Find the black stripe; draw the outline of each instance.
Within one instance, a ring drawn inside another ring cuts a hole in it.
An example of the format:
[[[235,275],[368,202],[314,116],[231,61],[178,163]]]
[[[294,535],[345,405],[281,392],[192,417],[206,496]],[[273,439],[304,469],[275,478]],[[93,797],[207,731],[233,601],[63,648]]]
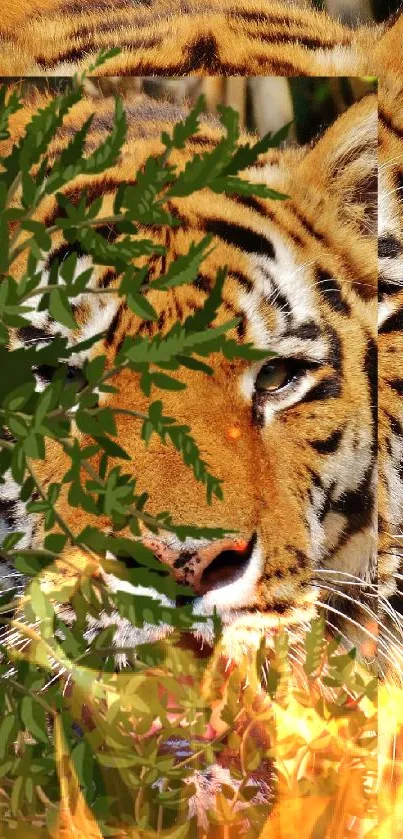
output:
[[[110,224],[106,225],[101,225],[95,228],[96,232],[104,238],[110,243],[116,241],[116,240],[120,234],[114,225]]]
[[[65,3],[63,6],[63,12],[64,16],[71,15],[75,16],[84,12],[88,14],[88,3],[83,0],[70,0],[70,2]],[[91,12],[98,11],[110,11],[111,7],[110,0],[91,0]],[[126,0],[114,0],[115,8],[120,8],[122,9],[127,8]],[[151,5],[150,0],[138,0],[139,5]]]
[[[388,129],[396,136],[401,140],[403,137],[403,130],[394,125],[389,117],[381,108],[378,113],[380,119],[383,123],[387,129]]]
[[[343,297],[340,285],[334,277],[328,272],[322,268],[318,268],[315,273],[318,290],[321,295],[334,311],[344,315],[349,315],[351,311],[350,307]]]
[[[272,242],[262,235],[250,229],[235,223],[230,223],[217,218],[215,219],[205,219],[205,229],[219,238],[245,252],[250,253],[264,254],[271,259],[275,259],[275,251]]]
[[[244,290],[249,293],[253,290],[254,287],[252,281],[239,271],[232,270],[228,272],[228,276],[235,279]]]
[[[292,545],[286,544],[286,549],[294,554],[298,561],[299,568],[308,568],[310,565],[310,561],[309,557],[305,552],[298,548]]]
[[[286,77],[291,77],[295,76],[304,77],[308,75],[305,70],[298,66],[296,62],[288,62],[271,55],[269,59],[267,55],[262,54],[255,56],[255,62],[261,71],[256,75],[274,75]],[[248,75],[250,71],[247,64],[244,72],[236,68],[232,68],[235,75]],[[224,66],[223,64],[223,73],[225,76]]]
[[[15,526],[15,522],[17,513],[16,506],[16,501],[7,499],[0,499],[0,516],[4,521],[8,527],[12,528]]]
[[[211,291],[211,279],[205,275],[199,272],[199,273],[195,281],[194,279],[193,286],[199,290],[207,294]]]
[[[106,345],[109,346],[111,345],[114,339],[122,317],[125,304],[122,302],[116,312],[108,328],[105,338]]]
[[[378,254],[379,258],[396,258],[402,254],[402,246],[400,242],[391,234],[389,234],[384,236],[379,239],[378,248]]]
[[[388,380],[388,383],[392,389],[400,395],[403,395],[403,379],[399,378],[394,378],[396,379]]]
[[[327,361],[338,373],[342,373],[343,359],[343,350],[340,336],[337,331],[328,325],[327,331],[327,335],[329,342],[329,351]]]
[[[212,138],[202,135],[198,133],[198,134],[188,137],[186,142],[191,145],[196,146],[208,147],[213,150],[216,146],[216,142]]]
[[[244,34],[252,40],[258,40],[258,41],[275,45],[279,44],[303,46],[309,49],[315,50],[319,49],[326,50],[333,50],[335,46],[334,42],[324,42],[319,38],[296,35],[288,35],[284,33],[265,33],[248,31]],[[351,45],[347,39],[343,41],[338,41],[339,44]]]
[[[394,332],[401,332],[403,329],[403,309],[400,309],[389,316],[382,325],[379,330],[379,334],[388,334]]]
[[[290,302],[286,295],[280,288],[272,276],[268,272],[264,272],[272,286],[273,292],[272,296],[269,295],[265,296],[265,302],[274,307],[280,309],[285,318],[287,324],[290,324],[292,314],[292,310]]]
[[[277,603],[269,604],[261,609],[261,613],[274,613],[283,615],[288,612],[293,604],[289,603],[275,602]]]
[[[390,423],[390,427],[392,431],[396,436],[401,437],[403,434],[403,429],[402,425],[399,420],[387,411],[385,411],[385,415],[388,419]]]
[[[99,280],[98,284],[100,288],[107,288],[120,276],[117,272],[109,268],[105,273]]]
[[[37,342],[44,341],[49,342],[52,336],[43,329],[30,325],[28,326],[22,327],[17,331],[17,336],[21,341],[25,343],[32,342]]]
[[[163,311],[161,311],[160,315],[159,315],[157,324],[159,330],[163,330],[164,327],[166,322],[166,313]]]
[[[241,19],[252,22],[276,24],[284,27],[285,26],[290,24],[297,26],[302,26],[306,27],[305,21],[302,21],[289,16],[284,13],[280,16],[261,11],[257,12],[247,11],[243,9],[234,8],[228,10],[228,15],[232,18]]]
[[[338,448],[343,435],[343,430],[339,429],[335,429],[326,439],[320,440],[315,440],[309,441],[310,445],[320,454],[330,454],[335,452]]]
[[[292,205],[291,201],[287,201],[287,207],[295,217],[300,223],[306,232],[311,236],[317,241],[323,243],[327,245],[327,241],[324,235],[320,233],[316,230],[308,219],[301,213],[297,207]]]
[[[261,216],[265,209],[261,202],[255,196],[250,196],[232,195],[231,197],[236,203],[241,205],[256,212]]]
[[[348,538],[366,528],[371,523],[374,507],[374,495],[372,489],[372,468],[370,468],[357,490],[346,491],[339,500],[333,503],[331,509],[347,518],[347,528],[342,536],[337,549],[347,542]]]
[[[301,324],[293,330],[292,335],[302,339],[311,340],[315,340],[321,337],[321,332],[320,328],[312,319]]]
[[[298,404],[307,403],[314,401],[323,401],[328,399],[339,397],[341,393],[341,385],[338,377],[333,376],[331,377],[327,377],[314,386],[312,388],[305,396],[301,398]]]
[[[187,62],[190,66],[191,71],[206,68],[211,72],[218,71],[220,67],[219,49],[216,38],[212,35],[205,35],[197,38],[190,44],[187,51],[188,55]]]
[[[391,281],[381,273],[379,277],[378,288],[378,294],[379,300],[383,300],[385,298],[400,292],[403,291],[403,285],[396,282]]]
[[[377,426],[378,383],[377,348],[375,341],[370,337],[368,337],[365,357],[364,362],[364,370],[367,377],[368,381],[373,428],[374,432]],[[376,437],[374,434],[374,446],[376,446]]]
[[[73,243],[64,243],[54,250],[50,254],[47,259],[44,267],[48,270],[51,266],[56,260],[61,264],[70,254],[75,253],[78,257],[82,257],[86,255],[78,241]]]

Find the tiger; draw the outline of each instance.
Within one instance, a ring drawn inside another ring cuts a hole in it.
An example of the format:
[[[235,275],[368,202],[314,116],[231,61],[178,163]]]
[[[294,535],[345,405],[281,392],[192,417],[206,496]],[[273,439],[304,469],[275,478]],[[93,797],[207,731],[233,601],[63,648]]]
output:
[[[282,201],[202,193],[170,201],[170,210],[180,224],[169,233],[167,260],[187,252],[190,243],[210,233],[216,242],[193,285],[165,292],[149,291],[149,298],[158,315],[158,324],[143,321],[111,293],[106,304],[94,295],[84,296],[74,311],[79,328],[72,334],[39,311],[32,318],[32,323],[15,331],[12,346],[45,345],[58,334],[67,334],[73,344],[100,332],[105,336],[90,350],[81,352],[71,372],[77,376],[85,359],[102,353],[112,365],[125,336],[165,334],[176,319],[182,320],[202,306],[220,265],[228,267],[217,324],[236,316],[240,322],[228,335],[276,354],[263,364],[212,356],[213,376],[185,368],[176,374],[188,389],[164,393],[164,413],[189,426],[212,472],[224,483],[224,500],[207,504],[204,486],[195,482],[176,450],[153,438],[146,450],[127,411],[144,411],[148,405],[135,374],[123,369],[116,379],[117,393],[106,396],[107,403],[121,411],[117,417],[119,441],[132,458],[139,493],[149,492],[149,513],[168,508],[175,523],[222,528],[226,538],[180,540],[171,533],[142,531],[141,540],[195,597],[192,608],[199,638],[211,644],[211,623],[196,622],[216,610],[223,624],[223,646],[234,661],[282,626],[296,639],[321,609],[352,645],[363,641],[361,628],[372,612],[367,594],[375,584],[377,571],[376,550],[376,335],[377,247],[376,238],[377,98],[370,94],[347,110],[309,147],[270,150],[244,173],[251,182],[265,184],[290,197]],[[110,216],[114,193],[151,156],[162,151],[160,135],[185,115],[179,107],[140,96],[126,102],[129,132],[120,160],[106,175],[76,178],[65,194],[75,202],[86,188],[89,202],[102,197],[101,215]],[[26,512],[15,485],[0,488],[1,511],[9,529],[25,532],[23,548],[43,545],[43,521]],[[35,462],[35,471],[43,488],[61,479],[69,460],[56,442],[48,439],[45,460]],[[72,108],[49,153],[52,160],[92,112],[94,104],[89,96]],[[182,166],[196,149],[212,150],[223,135],[214,120],[206,118],[186,149],[175,153]],[[99,99],[87,146],[88,153],[112,129],[113,109],[109,98]],[[65,484],[57,503],[64,520],[76,532],[91,522],[107,531],[108,523],[68,504]],[[38,94],[11,118],[12,136],[19,136],[30,116],[51,94]],[[117,646],[136,647],[140,631],[121,619],[115,637]],[[55,259],[62,259],[75,249],[56,235],[43,270],[45,279]],[[114,288],[116,277],[107,267],[96,266],[91,281],[97,286]],[[58,562],[45,572],[44,584],[79,573]],[[347,590],[331,582],[336,571],[340,580],[358,579],[363,586],[353,604]],[[39,216],[50,226],[57,210],[53,196],[42,203]],[[78,251],[78,269],[89,266],[89,258]],[[106,582],[114,591],[122,583],[111,573]],[[46,382],[50,370],[38,368],[38,382]],[[107,625],[110,617],[100,615],[97,628]],[[120,234],[110,226],[108,236],[117,240]],[[22,253],[16,270],[25,269]],[[80,446],[89,440],[79,431]],[[158,627],[160,638],[170,628]]]
[[[387,31],[386,24],[360,25],[353,29],[302,1],[263,3],[259,0],[152,0],[136,3],[125,0],[22,0],[17,4],[7,4],[2,13],[0,24],[0,74],[5,76],[36,75],[69,75],[88,66],[101,49],[120,48],[120,53],[94,72],[115,76],[181,75],[329,76],[378,75],[381,71],[376,54]]]

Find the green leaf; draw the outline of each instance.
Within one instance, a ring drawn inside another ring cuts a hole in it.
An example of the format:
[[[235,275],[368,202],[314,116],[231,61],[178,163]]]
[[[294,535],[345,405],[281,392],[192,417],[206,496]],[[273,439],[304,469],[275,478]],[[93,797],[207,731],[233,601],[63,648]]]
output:
[[[77,89],[51,99],[44,108],[39,108],[25,128],[25,135],[14,145],[10,154],[2,160],[2,165],[5,171],[3,178],[10,187],[19,170],[28,173],[30,167],[39,161],[42,154],[46,152],[51,141],[55,134],[57,129],[63,122],[64,118],[73,105],[79,101],[81,96],[81,88]]]
[[[94,435],[94,438],[99,445],[106,453],[112,457],[116,457],[121,458],[127,460],[131,460],[131,456],[117,443],[113,440],[105,435]]]
[[[184,148],[187,139],[199,131],[199,117],[205,108],[206,107],[205,98],[202,94],[198,99],[190,112],[182,122],[178,122],[173,128],[171,137],[164,131],[162,135],[162,141],[167,148],[169,149],[173,147],[177,149]]]
[[[0,254],[0,274],[4,273],[8,270],[9,258],[9,227],[8,223],[4,218],[0,218],[0,239],[1,243]]]
[[[34,239],[42,251],[48,252],[51,248],[51,239],[43,223],[30,219],[21,221],[21,228],[32,232]],[[34,192],[31,199],[33,201],[36,193]]]
[[[63,534],[50,533],[46,536],[44,540],[44,545],[45,549],[53,553],[57,554],[61,553],[65,546],[67,542],[67,536]]]
[[[9,392],[4,399],[3,404],[4,408],[9,411],[20,411],[26,404],[31,397],[35,390],[35,381],[30,381]]]
[[[46,567],[53,563],[53,556],[48,554],[43,554],[38,548],[38,552],[33,556],[25,556],[22,554],[17,554],[14,560],[14,564],[16,569],[25,575],[34,577],[42,571]]]
[[[6,535],[3,541],[1,546],[2,550],[6,551],[10,551],[15,547],[25,534],[22,532],[14,532]]]
[[[221,121],[226,130],[226,135],[218,143],[213,150],[201,156],[197,155],[187,162],[184,169],[166,194],[167,199],[174,196],[187,196],[198,190],[210,185],[212,181],[220,175],[225,167],[229,164],[239,136],[239,116],[234,110],[225,106],[219,106],[218,110],[221,115]]]
[[[97,69],[105,64],[109,60],[114,57],[115,57],[121,53],[121,49],[118,47],[114,47],[112,48],[105,48],[101,49],[96,58],[94,62],[89,65],[87,72],[89,74],[93,73]]]
[[[76,330],[79,327],[73,316],[66,291],[61,288],[60,289],[56,289],[49,294],[49,312],[52,318],[53,318],[58,322],[70,329]]]
[[[40,581],[35,579],[30,585],[29,590],[30,604],[36,615],[42,622],[54,618],[54,611],[49,599],[44,593],[41,588]]]
[[[163,373],[153,372],[152,375],[152,381],[155,386],[164,389],[174,391],[178,391],[182,390],[186,388],[186,384],[171,377]]]
[[[5,759],[9,749],[15,741],[18,731],[18,721],[17,717],[14,713],[10,713],[4,716],[0,724],[0,761],[6,760]]]
[[[201,332],[211,324],[215,318],[222,299],[222,292],[227,272],[227,267],[217,270],[216,280],[208,296],[204,301],[203,306],[185,320],[184,324],[184,328],[187,333],[194,333]]]
[[[323,656],[325,645],[325,629],[326,625],[325,618],[321,616],[312,620],[310,626],[310,630],[305,634],[304,644],[306,655],[305,661],[303,666],[304,670],[308,677],[313,677],[320,665]]]
[[[47,732],[46,714],[44,708],[30,696],[24,696],[20,705],[20,713],[22,722],[30,734],[38,741],[47,744],[49,743],[49,738]]]
[[[143,320],[148,321],[158,321],[158,316],[154,308],[146,298],[141,293],[129,292],[127,295],[127,304],[130,309]]]
[[[290,197],[287,194],[281,193],[263,184],[255,184],[233,176],[216,178],[210,186],[215,193],[225,193],[229,195],[234,194],[244,196],[254,195],[263,198],[268,198],[274,200],[284,200]]]
[[[169,213],[161,207],[162,198],[157,198],[162,187],[172,179],[172,168],[163,164],[161,157],[149,157],[142,170],[138,171],[135,185],[123,183],[117,192],[114,204],[114,213],[120,213],[123,207],[128,209],[130,218],[143,224],[166,224],[171,225],[173,221]]]
[[[201,263],[208,255],[212,251],[206,251],[214,238],[210,235],[206,235],[198,244],[191,243],[187,254],[180,256],[170,265],[166,274],[151,283],[151,288],[164,290],[187,283],[191,283],[197,276]]]
[[[273,135],[269,133],[264,136],[251,146],[247,144],[238,147],[230,162],[225,168],[222,173],[223,176],[234,175],[255,163],[259,155],[264,153],[270,148],[277,148],[288,136],[292,122],[289,122],[280,129]]]
[[[9,117],[23,107],[21,102],[20,95],[17,89],[11,90],[11,93],[8,85],[3,85],[0,89],[0,140],[5,140],[10,137],[9,124]]]
[[[141,627],[148,623],[152,625],[166,624],[183,629],[188,629],[192,626],[194,618],[190,606],[185,606],[178,608],[169,607],[162,605],[156,600],[150,597],[144,595],[140,595],[134,598],[129,592],[118,591],[112,598],[121,617],[127,618],[134,626]],[[208,619],[198,615],[197,621],[204,621]]]
[[[26,456],[21,444],[14,446],[11,463],[11,470],[12,476],[17,483],[22,484],[24,479],[25,472],[26,466]]]
[[[13,784],[11,792],[10,803],[11,811],[14,816],[17,816],[20,806],[20,802],[22,795],[25,780],[23,775],[17,777]]]

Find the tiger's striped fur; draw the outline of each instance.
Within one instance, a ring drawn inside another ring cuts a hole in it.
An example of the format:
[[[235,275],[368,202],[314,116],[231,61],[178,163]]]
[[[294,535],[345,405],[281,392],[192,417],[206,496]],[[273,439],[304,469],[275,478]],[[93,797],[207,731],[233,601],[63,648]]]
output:
[[[402,675],[402,646],[403,582],[402,542],[403,534],[403,370],[402,366],[403,346],[403,76],[401,64],[401,46],[403,35],[403,24],[399,22],[398,37],[391,31],[381,58],[385,69],[382,81],[379,108],[380,199],[379,206],[379,284],[380,300],[379,333],[379,523],[379,581],[381,629],[389,643],[393,640],[394,656]]]
[[[151,512],[169,508],[175,521],[235,529],[251,548],[244,562],[217,589],[215,581],[205,587],[201,576],[228,543],[180,542],[171,535],[144,536],[161,560],[172,566],[174,576],[196,588],[195,614],[210,613],[216,605],[225,625],[228,647],[234,656],[282,623],[298,633],[321,601],[332,625],[349,612],[349,601],[332,596],[331,571],[354,575],[368,585],[376,578],[376,488],[374,484],[376,420],[373,406],[376,388],[374,296],[377,288],[375,222],[377,151],[376,147],[376,97],[367,97],[340,118],[312,148],[269,152],[247,174],[250,181],[263,182],[292,196],[284,202],[204,194],[172,200],[170,209],[182,222],[169,236],[170,256],[186,251],[190,242],[211,231],[217,242],[194,286],[150,294],[162,331],[200,306],[220,264],[229,265],[218,321],[234,314],[242,319],[233,337],[278,352],[292,373],[279,393],[258,395],[254,385],[261,366],[215,358],[213,378],[187,369],[178,374],[189,386],[186,391],[164,393],[165,412],[190,426],[213,472],[225,481],[224,501],[206,505],[204,488],[195,483],[176,451],[154,441],[146,452],[128,416],[119,417],[119,438],[134,460],[139,490],[151,492]],[[127,104],[130,130],[128,141],[118,165],[106,175],[78,179],[67,191],[73,199],[87,186],[90,201],[103,194],[103,214],[108,215],[116,185],[129,178],[150,153],[160,152],[159,132],[181,116],[177,108],[142,98]],[[125,334],[153,333],[154,326],[142,323],[124,304],[109,296],[107,306],[86,297],[77,308],[78,333],[70,336],[73,342],[106,329],[106,337],[92,352],[104,352],[111,364]],[[9,526],[27,530],[27,545],[41,543],[41,527],[30,531],[23,508],[10,487],[1,495]],[[109,400],[121,408],[141,410],[146,406],[134,374],[123,371],[116,383],[120,393]],[[67,466],[58,444],[49,441],[46,461],[35,466],[43,485],[60,478]],[[14,342],[45,342],[62,329],[39,313],[31,326],[19,330]],[[211,149],[221,135],[214,123],[205,123],[186,151],[177,153],[183,163],[195,149]],[[73,109],[53,151],[59,149],[93,109],[88,99]],[[111,128],[112,113],[109,101],[98,102],[89,149]],[[69,508],[63,494],[58,502],[66,520],[78,530],[90,519],[84,511]],[[123,621],[118,644],[137,643],[138,631]],[[117,281],[109,269],[96,268],[93,282],[112,286]],[[18,132],[38,101],[13,116],[14,131]],[[342,629],[353,638],[362,615],[358,609]],[[50,197],[40,212],[50,224],[55,209]],[[56,238],[51,259],[68,251]],[[240,430],[235,441],[227,432],[234,425]],[[79,258],[80,269],[89,262],[87,257]],[[97,518],[97,528],[108,525]],[[118,236],[112,226],[107,235]],[[363,619],[367,607],[362,597]]]
[[[70,75],[77,67],[83,67],[103,48],[120,47],[123,53],[99,70],[109,75],[185,75],[197,73],[204,75],[306,75],[329,76],[378,74],[375,51],[382,38],[383,26],[362,27],[352,30],[327,16],[301,4],[276,1],[262,4],[261,0],[146,0],[136,3],[125,0],[22,0],[17,4],[7,4],[0,19],[0,75]]]

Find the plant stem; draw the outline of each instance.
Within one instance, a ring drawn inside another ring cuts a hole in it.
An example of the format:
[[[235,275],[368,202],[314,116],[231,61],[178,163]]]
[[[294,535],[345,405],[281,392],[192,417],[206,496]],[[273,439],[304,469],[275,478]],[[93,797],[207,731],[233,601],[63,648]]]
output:
[[[64,287],[59,284],[48,284],[50,285],[40,286],[32,290],[21,297],[21,303],[31,298],[48,293],[54,290],[59,290]],[[84,292],[80,292],[80,294],[88,294],[99,295],[116,294],[119,290],[116,288],[89,288],[87,287]]]
[[[101,218],[97,217],[80,220],[75,226],[81,229],[99,226],[103,226],[109,224],[118,224],[124,221],[133,221],[127,218],[127,214],[119,214]],[[11,266],[17,257],[26,249],[31,247],[33,242],[35,241],[34,237],[30,237],[19,245],[16,246],[9,256],[9,265]],[[63,228],[61,228],[55,224],[45,229],[48,236],[59,231],[63,232]],[[74,222],[72,220],[72,226],[74,226]]]
[[[7,684],[13,686],[16,690],[25,695],[30,696],[33,700],[43,707],[45,711],[55,717],[56,713],[55,709],[51,706],[37,694],[28,688],[12,679],[7,676],[0,675],[0,679]]]

